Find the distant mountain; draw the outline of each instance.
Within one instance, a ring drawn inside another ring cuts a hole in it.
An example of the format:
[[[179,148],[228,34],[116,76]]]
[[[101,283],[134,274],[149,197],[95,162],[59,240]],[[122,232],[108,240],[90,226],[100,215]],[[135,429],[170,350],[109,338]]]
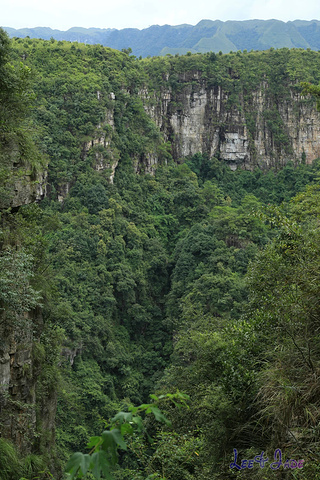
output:
[[[3,27],[11,37],[25,37],[74,41],[91,44],[100,44],[119,50],[131,48],[134,55],[143,57],[170,54],[183,54],[189,51],[193,53],[203,53],[208,51],[228,53],[229,51],[248,50],[262,50],[285,47],[320,50],[320,21],[316,20],[308,21],[298,20],[287,22],[276,20],[220,21],[203,20],[194,26],[186,24],[175,26],[166,25],[162,26],[155,25],[142,30],[131,28],[119,30],[115,29],[85,28],[75,27],[65,31],[55,30],[45,27],[15,29],[7,27]]]

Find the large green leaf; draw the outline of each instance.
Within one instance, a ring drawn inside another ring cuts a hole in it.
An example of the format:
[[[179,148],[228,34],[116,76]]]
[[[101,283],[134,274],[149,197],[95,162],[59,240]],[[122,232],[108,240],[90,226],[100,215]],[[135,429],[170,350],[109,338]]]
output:
[[[75,452],[71,457],[68,462],[66,466],[66,472],[70,474],[70,479],[76,478],[78,476],[82,477],[86,474],[89,468],[91,458],[90,455],[86,454],[82,454],[81,452]]]
[[[106,480],[112,480],[112,476],[110,472],[110,463],[107,456],[106,452],[102,451],[99,451],[94,453],[91,458],[90,467],[94,476],[96,480],[100,479],[102,473]]]
[[[171,426],[171,422],[164,416],[158,407],[150,407],[150,410],[154,415],[157,421],[162,422],[169,426]]]

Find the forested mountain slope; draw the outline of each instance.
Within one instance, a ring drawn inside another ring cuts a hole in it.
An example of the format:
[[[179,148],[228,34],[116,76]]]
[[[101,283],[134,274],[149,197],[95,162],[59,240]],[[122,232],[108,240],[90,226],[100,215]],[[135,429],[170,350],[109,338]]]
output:
[[[1,212],[1,326],[6,326],[1,335],[2,347],[9,337],[11,350],[3,351],[0,370],[1,406],[0,479],[61,477],[66,460],[72,451],[83,450],[90,436],[100,433],[116,412],[147,401],[151,392],[166,393],[180,389],[190,396],[189,410],[162,406],[172,425],[161,426],[146,419],[145,434],[132,437],[130,453],[121,452],[114,476],[119,479],[209,480],[216,478],[274,478],[271,468],[229,469],[235,447],[243,458],[251,458],[267,450],[271,462],[275,448],[281,448],[285,458],[306,460],[298,478],[318,478],[319,344],[318,340],[319,202],[317,138],[320,123],[312,98],[301,96],[300,80],[319,82],[319,53],[289,49],[226,55],[194,55],[138,60],[127,53],[96,46],[27,39],[14,40],[10,50],[3,35],[8,54],[3,63],[8,71],[27,70],[32,75],[34,96],[28,87],[32,110],[12,126],[9,113],[3,108],[1,139],[2,164],[7,166],[2,188],[14,190],[14,165],[9,164],[9,139],[29,131],[29,149],[20,141],[18,150],[20,157],[33,146],[42,160],[38,168],[47,179],[46,198],[37,204],[3,206]],[[26,96],[26,87],[12,82],[12,94],[18,111],[19,95]],[[18,318],[12,314],[18,292],[24,292]],[[282,478],[294,478],[295,469],[280,467]],[[23,282],[16,292],[12,278],[19,274]],[[8,418],[21,429],[6,428]],[[265,150],[261,154],[257,146],[260,138]],[[0,104],[6,106],[8,95],[2,96]],[[57,399],[56,423],[52,422]]]
[[[320,24],[318,20],[307,21],[299,20],[285,22],[274,19],[270,20],[222,21],[202,20],[196,26],[185,24],[175,26],[165,25],[154,25],[142,30],[131,28],[127,28],[120,30],[110,28],[106,29],[92,28],[87,29],[74,27],[66,31],[53,30],[47,27],[25,28],[21,29],[5,28],[11,37],[24,37],[61,40],[73,41],[89,44],[99,44],[120,50],[131,48],[134,55],[143,57],[169,54],[185,54],[189,51],[193,53],[217,52],[227,53],[240,50],[265,50],[271,48],[299,48],[319,50],[320,46]]]
[[[301,97],[300,81],[319,82],[319,56],[318,52],[284,49],[240,54],[218,55],[212,54],[147,59],[140,61],[127,54],[97,46],[70,44],[66,42],[46,42],[28,39],[15,41],[17,62],[22,58],[37,74],[39,108],[36,113],[39,123],[46,131],[45,149],[54,160],[51,164],[51,175],[58,175],[53,185],[61,196],[68,187],[68,182],[84,165],[85,158],[93,160],[96,169],[108,169],[112,180],[122,149],[126,148],[138,171],[152,172],[155,165],[163,163],[171,156],[178,162],[180,158],[198,153],[222,159],[233,169],[240,167],[248,169],[273,167],[278,168],[290,160],[310,163],[319,156],[318,138],[320,130],[320,121],[310,97]],[[77,158],[74,162],[67,161],[70,156]]]

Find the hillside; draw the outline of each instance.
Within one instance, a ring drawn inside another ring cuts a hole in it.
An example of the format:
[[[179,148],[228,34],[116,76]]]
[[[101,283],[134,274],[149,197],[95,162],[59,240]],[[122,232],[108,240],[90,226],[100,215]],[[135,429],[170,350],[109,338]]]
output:
[[[17,29],[5,27],[10,37],[50,39],[74,41],[90,44],[100,44],[119,50],[131,48],[135,56],[142,57],[171,54],[185,54],[189,51],[193,53],[203,53],[211,51],[227,53],[231,51],[246,50],[266,50],[270,48],[298,48],[320,50],[320,20],[306,21],[298,20],[286,23],[278,20],[268,20],[228,21],[224,22],[217,20],[203,20],[194,26],[185,24],[176,26],[165,25],[163,26],[155,25],[142,30],[130,28],[119,30],[115,29],[83,28],[75,27],[65,31],[54,30],[44,27]]]
[[[91,467],[93,478],[99,479],[102,465],[105,479],[128,480],[225,480],[235,478],[274,479],[271,463],[276,449],[281,448],[284,460],[291,459],[287,466],[277,465],[283,478],[317,479],[319,460],[319,279],[320,275],[319,186],[319,143],[320,121],[313,97],[302,96],[300,81],[320,82],[320,52],[288,48],[228,54],[208,53],[138,59],[127,53],[98,45],[26,38],[9,41],[1,30],[0,68],[1,72],[0,121],[1,199],[0,216],[0,480],[61,478],[71,452],[86,452],[86,456],[77,454],[73,472]],[[243,460],[253,458],[263,450],[270,458],[265,469],[256,464],[243,472],[231,467],[235,447]],[[187,409],[165,401],[165,395],[179,391],[190,396]],[[132,405],[147,404],[151,397],[150,417],[131,420]],[[112,426],[116,430],[104,434],[108,455],[92,452],[101,432]],[[31,183],[30,195],[20,195]],[[127,438],[127,452],[121,435]]]

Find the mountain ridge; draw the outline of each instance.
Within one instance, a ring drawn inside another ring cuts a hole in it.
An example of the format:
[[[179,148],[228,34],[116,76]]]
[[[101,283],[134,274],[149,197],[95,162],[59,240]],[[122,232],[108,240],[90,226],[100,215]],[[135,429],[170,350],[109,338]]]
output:
[[[73,27],[65,31],[43,27],[14,29],[10,27],[3,27],[10,37],[24,38],[25,37],[61,40],[91,44],[100,44],[119,50],[131,48],[134,55],[144,57],[171,54],[200,53],[204,53],[209,51],[226,53],[239,50],[266,50],[270,48],[299,48],[315,50],[320,49],[320,20],[297,20],[285,22],[276,19],[264,20],[223,21],[203,19],[195,25],[186,24],[176,25],[153,25],[144,29],[130,28],[118,29],[108,28],[104,29],[92,27],[88,28],[78,27]]]

